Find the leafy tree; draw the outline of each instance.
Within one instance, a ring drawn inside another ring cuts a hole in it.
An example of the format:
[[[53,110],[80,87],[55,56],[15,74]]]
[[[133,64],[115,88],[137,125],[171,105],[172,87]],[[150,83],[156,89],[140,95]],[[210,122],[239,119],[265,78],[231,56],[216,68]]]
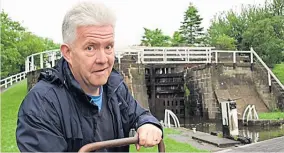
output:
[[[19,67],[16,66],[19,64],[19,60],[18,60],[21,56],[17,48],[17,43],[19,39],[21,34],[25,31],[25,28],[21,26],[19,22],[13,21],[9,18],[7,13],[3,12],[1,12],[1,77],[18,72],[19,72]]]
[[[192,45],[199,44],[202,42],[203,31],[203,27],[201,27],[201,23],[203,19],[200,16],[196,7],[191,4],[190,4],[184,14],[184,20],[180,28],[180,33],[182,34],[183,38],[188,45]]]
[[[173,35],[173,39],[172,37],[171,42],[172,46],[179,46],[183,44],[184,42],[183,38],[180,32],[176,31],[175,31]]]
[[[247,46],[252,46],[268,65],[271,66],[276,63],[279,63],[283,60],[282,53],[284,49],[284,16],[277,16],[270,18],[266,18],[262,20],[257,21],[254,25],[250,26],[243,35],[244,39],[243,43]]]
[[[284,14],[284,0],[273,0],[272,4],[270,5],[270,9],[273,13],[274,16],[283,16]]]
[[[269,66],[274,66],[272,65],[278,63],[283,60],[283,56],[282,51],[283,51],[284,35],[283,33],[284,29],[284,18],[283,11],[284,0],[275,0],[271,1],[267,1],[264,7],[252,5],[246,7],[242,7],[242,10],[240,14],[238,14],[233,11],[224,12],[221,14],[215,17],[208,31],[210,45],[219,47],[223,49],[229,48],[234,46],[228,45],[234,43],[238,50],[249,50],[251,46],[263,59]]]
[[[142,38],[144,38],[141,41],[141,45],[146,46],[156,46],[160,47],[165,46],[163,47],[167,46],[170,46],[170,39],[171,39],[170,37],[163,34],[162,30],[158,29],[151,30],[151,29],[144,28],[144,34]]]
[[[216,49],[225,50],[236,50],[235,41],[236,43],[235,39],[224,34],[222,35],[220,35],[214,39],[212,39],[213,42],[212,43],[215,48],[216,46]]]
[[[55,43],[49,39],[40,37],[33,34],[23,27],[20,23],[9,18],[8,14],[3,11],[1,13],[1,78],[2,78],[24,71],[25,65],[25,60],[28,55],[39,52],[52,49],[59,48],[59,44]]]

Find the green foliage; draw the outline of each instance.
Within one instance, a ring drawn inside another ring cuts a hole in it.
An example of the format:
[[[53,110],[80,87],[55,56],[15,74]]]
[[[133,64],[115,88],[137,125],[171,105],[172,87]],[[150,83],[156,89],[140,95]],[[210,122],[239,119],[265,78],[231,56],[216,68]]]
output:
[[[188,97],[190,95],[190,91],[186,85],[185,83],[184,85],[185,93],[185,97]]]
[[[175,31],[173,35],[173,38],[171,40],[172,46],[179,46],[183,44],[184,42],[183,38],[180,32],[176,31]]]
[[[208,31],[210,45],[214,46],[218,49],[228,49],[249,50],[252,46],[254,49],[267,64],[267,65],[272,67],[274,64],[279,63],[283,61],[284,35],[284,16],[283,12],[284,4],[284,0],[275,0],[271,1],[267,1],[264,7],[256,6],[250,6],[242,7],[242,11],[238,14],[231,10],[223,13],[215,17]]]
[[[284,83],[284,63],[280,63],[282,64],[276,64],[273,69],[273,72],[281,82],[283,85]]]
[[[8,14],[3,11],[1,13],[1,76],[2,78],[24,71],[25,65],[24,67],[26,57],[31,54],[48,50],[59,48],[59,44],[54,43],[52,40],[45,38],[40,37],[33,34],[23,27],[20,23],[9,18]]]
[[[252,46],[254,49],[261,57],[266,63],[267,65],[271,66],[274,64],[279,63],[283,60],[282,53],[283,49],[284,50],[284,16],[275,16],[271,18],[266,18],[258,21],[253,25],[250,26],[243,34],[244,39],[242,43],[244,47]]]
[[[212,40],[212,45],[214,45],[217,49],[226,50],[236,50],[236,46],[235,43],[236,43],[235,39],[231,37],[224,34],[220,35],[219,35],[212,39],[211,42]]]
[[[24,80],[14,86],[10,87],[8,90],[3,93],[1,93],[1,148],[1,152],[19,152],[16,142],[15,132],[16,130],[18,110],[22,101],[25,96],[27,92],[27,80]]]
[[[141,41],[141,45],[145,46],[160,47],[165,47],[170,46],[170,39],[171,39],[170,37],[163,34],[162,30],[158,29],[150,30],[152,29],[144,28],[144,34]]]
[[[192,46],[193,45],[200,44],[202,41],[203,37],[203,27],[201,27],[202,20],[203,20],[198,13],[198,11],[196,7],[191,4],[190,4],[184,14],[184,19],[180,28],[180,32],[182,35],[183,39],[187,44]]]

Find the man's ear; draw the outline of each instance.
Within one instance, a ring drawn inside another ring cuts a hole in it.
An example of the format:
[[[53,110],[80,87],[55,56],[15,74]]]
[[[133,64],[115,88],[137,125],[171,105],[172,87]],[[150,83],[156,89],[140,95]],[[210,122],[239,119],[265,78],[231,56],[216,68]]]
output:
[[[71,51],[70,46],[66,44],[62,44],[60,48],[62,55],[67,62],[70,63],[71,63]]]

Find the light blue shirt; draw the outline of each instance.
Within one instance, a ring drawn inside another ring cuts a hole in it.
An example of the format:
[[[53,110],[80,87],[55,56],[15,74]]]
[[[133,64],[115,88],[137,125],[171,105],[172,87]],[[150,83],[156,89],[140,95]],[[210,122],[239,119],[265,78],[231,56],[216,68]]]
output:
[[[89,95],[91,98],[90,102],[95,105],[98,106],[100,112],[102,105],[102,97],[103,89],[101,85],[100,90],[100,95],[98,96],[93,96]]]

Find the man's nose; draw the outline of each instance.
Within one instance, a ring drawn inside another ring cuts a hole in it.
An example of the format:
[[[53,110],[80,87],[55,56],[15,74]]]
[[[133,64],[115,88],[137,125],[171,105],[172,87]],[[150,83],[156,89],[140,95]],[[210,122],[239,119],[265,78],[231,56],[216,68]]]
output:
[[[108,61],[106,53],[105,54],[104,48],[102,48],[97,52],[96,56],[97,54],[96,59],[96,63],[99,63],[103,64],[107,62]]]

